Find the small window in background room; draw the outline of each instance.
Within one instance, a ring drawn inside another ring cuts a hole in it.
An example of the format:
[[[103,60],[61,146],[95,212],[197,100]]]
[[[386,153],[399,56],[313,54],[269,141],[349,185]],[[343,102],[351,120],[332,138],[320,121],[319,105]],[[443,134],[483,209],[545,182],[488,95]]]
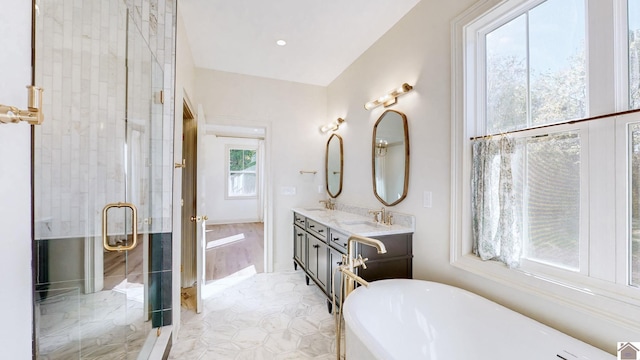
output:
[[[244,149],[230,148],[228,154],[229,159],[228,164],[227,198],[252,198],[257,196],[257,149]]]

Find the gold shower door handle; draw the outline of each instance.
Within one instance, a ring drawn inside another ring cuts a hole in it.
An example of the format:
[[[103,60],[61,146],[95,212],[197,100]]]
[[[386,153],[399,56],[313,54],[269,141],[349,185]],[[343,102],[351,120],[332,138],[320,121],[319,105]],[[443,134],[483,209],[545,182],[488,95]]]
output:
[[[137,208],[131,203],[117,202],[119,203],[112,203],[108,204],[103,208],[102,215],[102,230],[103,244],[104,248],[108,251],[128,251],[134,249],[137,245]],[[115,207],[116,208],[129,207],[132,211],[132,244],[125,246],[120,245],[114,246],[109,245],[107,235],[107,214],[108,210]]]

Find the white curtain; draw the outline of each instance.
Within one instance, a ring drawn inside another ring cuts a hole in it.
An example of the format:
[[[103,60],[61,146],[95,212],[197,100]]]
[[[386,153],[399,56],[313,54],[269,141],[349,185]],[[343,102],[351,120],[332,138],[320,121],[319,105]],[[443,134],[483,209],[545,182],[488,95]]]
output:
[[[499,139],[485,138],[474,141],[473,146],[472,192],[472,208],[474,253],[484,260],[495,260],[500,261],[511,267],[518,267],[522,250],[522,238],[513,188],[512,163],[512,157],[515,151],[516,144],[514,140],[502,135]]]

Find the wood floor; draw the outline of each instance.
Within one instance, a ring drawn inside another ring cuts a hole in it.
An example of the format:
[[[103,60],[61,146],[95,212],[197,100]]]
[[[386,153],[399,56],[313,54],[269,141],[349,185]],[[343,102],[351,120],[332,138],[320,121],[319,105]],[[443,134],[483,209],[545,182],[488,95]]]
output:
[[[207,225],[206,229],[207,231],[206,235],[207,243],[215,242],[217,240],[228,238],[232,242],[218,246],[213,247],[206,250],[206,257],[205,278],[207,282],[223,278],[248,267],[254,266],[257,273],[264,273],[264,223],[258,223],[227,224],[219,225]]]
[[[143,284],[143,242],[147,240],[148,236],[139,236],[137,247],[132,250],[124,252],[112,251],[108,251],[104,250],[104,285],[103,290],[110,290],[120,283],[126,278],[131,283]]]
[[[232,237],[241,238],[237,235],[243,234],[243,238],[224,245],[214,247],[206,250],[206,257],[205,278],[207,282],[223,278],[250,266],[254,266],[257,273],[264,273],[264,223],[250,223],[215,225],[207,225],[206,239],[207,243],[217,240]],[[142,283],[142,263],[143,239],[139,239],[138,245],[134,250],[127,252],[104,252],[104,290],[110,290],[126,278],[131,282]]]

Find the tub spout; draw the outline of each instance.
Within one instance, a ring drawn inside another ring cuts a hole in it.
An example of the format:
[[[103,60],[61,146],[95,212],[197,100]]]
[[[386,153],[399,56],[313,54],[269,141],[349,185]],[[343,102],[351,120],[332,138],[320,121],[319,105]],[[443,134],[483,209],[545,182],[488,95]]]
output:
[[[384,244],[379,240],[361,236],[357,235],[352,235],[348,240],[348,254],[349,258],[353,258],[355,251],[355,243],[361,243],[373,247],[377,249],[378,254],[386,253],[386,248]]]
[[[356,243],[360,243],[366,245],[376,248],[378,254],[383,254],[387,252],[384,244],[379,240],[357,235],[351,235],[347,242],[347,255],[346,262],[342,262],[346,265],[345,267],[348,272],[355,275],[354,269],[359,266],[361,266],[366,269],[366,265],[365,263],[367,259],[360,256],[356,257],[355,255],[356,251]],[[344,299],[354,290],[355,286],[354,282],[356,279],[348,275],[349,280],[345,279],[344,290]]]

